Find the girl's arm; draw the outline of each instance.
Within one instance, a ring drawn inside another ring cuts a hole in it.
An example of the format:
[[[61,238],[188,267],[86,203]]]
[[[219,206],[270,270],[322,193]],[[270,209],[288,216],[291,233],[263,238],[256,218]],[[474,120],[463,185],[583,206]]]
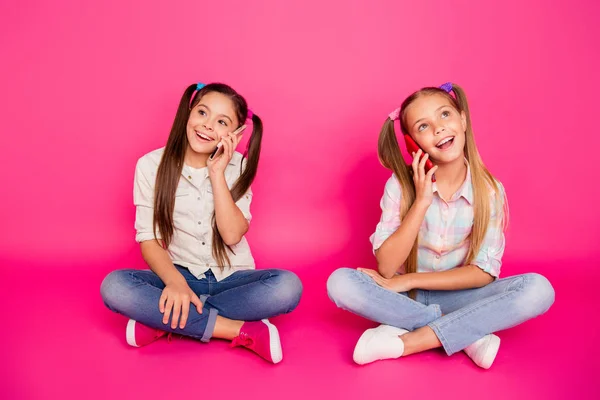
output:
[[[433,167],[429,172],[425,173],[425,164],[429,157],[426,153],[422,158],[422,151],[420,150],[414,155],[412,165],[416,199],[402,221],[400,221],[401,188],[399,182],[394,178],[388,181],[381,204],[382,210],[382,219],[380,223],[384,235],[393,229],[393,233],[387,238],[375,253],[378,264],[378,272],[385,278],[392,278],[408,257],[417,237],[427,211],[433,200],[432,178],[438,166]]]
[[[183,277],[175,267],[170,257],[165,249],[161,245],[162,242],[159,231],[156,238],[153,227],[154,215],[154,188],[152,183],[153,179],[152,171],[156,169],[156,165],[151,160],[148,156],[144,156],[138,162],[135,169],[134,188],[134,204],[136,208],[135,226],[136,232],[136,241],[140,243],[141,252],[144,259],[152,271],[156,273],[166,285],[173,282],[185,281]]]
[[[234,202],[227,184],[224,174],[222,173],[211,176],[211,182],[213,189],[214,202],[215,206],[216,223],[220,234],[226,244],[230,246],[234,245],[240,242],[243,237],[249,229],[249,223],[240,209]]]
[[[380,248],[375,253],[378,265],[378,270],[381,275],[386,278],[391,278],[405,262],[412,248],[415,241],[429,205],[415,202],[406,215],[402,223],[394,233],[384,241]]]
[[[385,278],[376,271],[369,269],[358,268],[360,270],[374,279],[376,283],[385,288],[397,292],[407,292],[413,289],[436,290],[458,290],[482,287],[492,282],[494,278],[477,266],[473,265],[469,265],[445,271],[414,273],[400,275],[396,275],[390,278]]]
[[[187,284],[183,276],[176,268],[167,252],[157,240],[148,240],[140,243],[143,258],[153,272],[158,275],[165,285],[176,284],[180,283],[183,284]]]
[[[136,207],[136,239],[140,244],[142,256],[152,271],[158,275],[165,285],[159,300],[159,309],[163,316],[163,323],[168,324],[171,320],[171,328],[175,329],[179,323],[181,330],[185,327],[189,313],[190,302],[195,305],[198,313],[202,313],[202,304],[198,297],[190,288],[182,274],[177,270],[168,254],[159,241],[160,237],[156,238],[153,229],[153,202],[154,192],[150,178],[153,167],[145,157],[137,162],[134,184],[134,203]]]
[[[445,271],[416,273],[405,275],[411,289],[415,288],[427,290],[457,290],[475,288],[479,288],[485,286],[493,281],[495,278],[475,265],[468,265]]]
[[[223,240],[228,246],[232,246],[240,242],[242,238],[249,229],[249,225],[248,221],[241,210],[234,202],[225,177],[225,172],[226,168],[234,154],[235,148],[241,139],[241,135],[230,134],[222,138],[223,151],[221,155],[213,160],[208,159],[209,176],[213,190],[214,203],[217,228]]]

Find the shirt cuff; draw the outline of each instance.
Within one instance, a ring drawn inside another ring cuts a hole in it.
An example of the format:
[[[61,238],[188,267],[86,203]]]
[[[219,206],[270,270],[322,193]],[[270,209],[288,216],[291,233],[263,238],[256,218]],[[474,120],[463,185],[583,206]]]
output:
[[[135,238],[136,242],[140,243],[144,241],[147,241],[156,239],[160,240],[162,238],[158,234],[156,238],[153,232],[138,232]]]
[[[471,264],[477,266],[485,272],[489,274],[495,278],[499,278],[500,273],[501,261],[494,258],[485,256],[485,260],[480,257],[472,262]]]

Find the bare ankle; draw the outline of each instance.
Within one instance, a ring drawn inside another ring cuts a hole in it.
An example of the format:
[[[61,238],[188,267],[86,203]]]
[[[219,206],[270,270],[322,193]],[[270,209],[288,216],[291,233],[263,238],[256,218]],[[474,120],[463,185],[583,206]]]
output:
[[[421,352],[427,350],[434,348],[441,347],[441,343],[433,330],[430,327],[426,326],[425,327],[419,328],[411,332],[406,333],[400,337],[404,344],[404,351],[403,356]]]
[[[231,340],[236,337],[240,335],[240,330],[244,322],[244,321],[233,320],[218,316],[216,321],[214,330],[213,337],[222,339]]]
[[[404,347],[403,356],[406,356],[414,353],[414,340],[412,340],[413,332],[409,332],[405,334],[404,335],[398,336],[400,340],[404,341],[403,342]]]

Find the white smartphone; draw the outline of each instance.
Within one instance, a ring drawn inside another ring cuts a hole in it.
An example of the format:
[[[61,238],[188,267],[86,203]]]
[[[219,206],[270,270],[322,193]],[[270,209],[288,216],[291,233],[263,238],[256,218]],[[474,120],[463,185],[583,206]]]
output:
[[[209,158],[210,159],[212,160],[217,154],[222,147],[222,142],[219,142],[217,145],[216,149],[211,154]],[[247,125],[243,125],[241,126],[232,133],[236,136],[237,136],[243,132],[246,129]]]

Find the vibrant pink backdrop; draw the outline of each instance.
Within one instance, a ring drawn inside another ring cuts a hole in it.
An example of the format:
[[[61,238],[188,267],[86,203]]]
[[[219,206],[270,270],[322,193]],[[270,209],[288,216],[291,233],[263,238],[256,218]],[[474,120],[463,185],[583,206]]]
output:
[[[247,1],[226,0],[217,2],[121,2],[29,1],[0,3],[2,95],[0,113],[1,182],[2,191],[0,255],[11,260],[43,260],[61,263],[93,258],[110,260],[130,253],[136,246],[133,237],[132,175],[135,162],[143,153],[164,145],[181,92],[191,82],[225,81],[239,90],[265,122],[264,150],[256,183],[251,243],[258,259],[271,266],[279,264],[292,268],[335,255],[336,263],[370,261],[368,237],[378,219],[378,200],[388,174],[376,159],[376,138],[386,114],[414,89],[451,80],[462,85],[469,95],[477,141],[485,162],[507,188],[512,214],[507,257],[523,259],[590,259],[600,254],[597,244],[600,210],[595,204],[599,191],[593,180],[593,162],[600,140],[594,125],[600,83],[593,72],[600,70],[597,17],[600,6],[593,1],[505,1],[495,4],[460,1],[397,2]],[[566,145],[566,137],[580,145]]]
[[[206,376],[206,363],[231,374],[210,375],[216,385],[226,385],[241,397],[249,386],[264,393],[260,376],[268,369],[253,355],[226,351],[224,343],[205,346],[190,342],[130,352],[122,338],[124,320],[103,308],[98,291],[101,279],[111,269],[144,266],[134,239],[133,170],[138,157],[165,144],[180,95],[189,83],[223,81],[238,89],[265,123],[263,148],[252,211],[254,218],[249,237],[259,268],[282,267],[297,271],[305,283],[305,295],[296,313],[279,319],[287,356],[282,366],[268,370],[279,393],[303,378],[311,382],[297,396],[366,396],[391,392],[379,383],[413,376],[412,387],[401,382],[396,395],[412,398],[426,390],[448,398],[447,384],[459,394],[467,387],[481,398],[506,398],[508,390],[513,398],[585,397],[598,352],[594,321],[584,322],[589,331],[578,336],[580,350],[555,339],[557,326],[564,330],[594,314],[584,309],[597,303],[591,284],[598,275],[600,210],[595,166],[600,140],[597,126],[600,60],[600,3],[591,0],[419,1],[282,1],[278,0],[154,1],[5,0],[0,2],[0,271],[0,300],[4,307],[0,371],[0,392],[21,391],[22,397],[65,398],[80,390],[105,398],[182,394],[191,388],[169,384],[181,381],[177,371],[199,369]],[[378,204],[388,172],[379,165],[376,154],[377,134],[387,114],[415,89],[451,80],[463,86],[468,93],[477,141],[486,164],[506,186],[512,211],[504,274],[535,270],[549,276],[557,289],[557,303],[547,316],[505,333],[495,373],[479,371],[462,354],[449,359],[433,351],[400,362],[359,369],[349,361],[353,344],[368,323],[336,310],[324,295],[326,274],[342,265],[374,265],[368,240],[380,215]],[[77,353],[73,362],[64,358],[67,350]],[[158,386],[134,384],[140,382],[167,382]]]

